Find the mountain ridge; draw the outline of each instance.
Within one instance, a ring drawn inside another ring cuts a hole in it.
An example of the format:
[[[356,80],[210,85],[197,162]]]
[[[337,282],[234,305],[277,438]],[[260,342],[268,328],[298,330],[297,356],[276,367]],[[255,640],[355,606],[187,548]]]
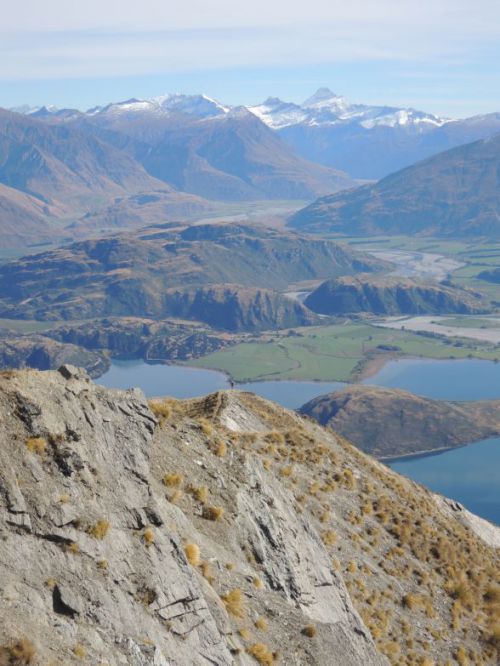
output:
[[[450,237],[478,235],[496,237],[500,235],[500,134],[489,138],[454,148],[390,175],[373,185],[365,185],[347,192],[322,198],[298,212],[290,218],[289,225],[293,228],[326,230],[350,235],[393,234],[446,236]]]
[[[372,666],[454,659],[496,664],[498,640],[495,636],[495,577],[498,570],[499,530],[446,498],[438,497],[361,453],[332,432],[247,392],[228,391],[186,401],[158,398],[147,403],[141,391],[111,391],[93,384],[83,371],[65,365],[57,372],[13,372],[0,374],[0,426],[5,445],[0,449],[1,507],[0,583],[6,592],[0,611],[0,656],[4,661],[29,652],[32,663],[101,663],[103,659],[132,666],[200,666],[207,663],[269,666],[281,662],[295,666]]]

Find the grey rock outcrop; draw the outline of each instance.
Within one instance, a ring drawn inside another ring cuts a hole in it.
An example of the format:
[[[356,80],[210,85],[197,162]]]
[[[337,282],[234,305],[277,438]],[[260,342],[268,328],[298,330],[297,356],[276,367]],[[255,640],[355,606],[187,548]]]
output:
[[[7,333],[3,339],[0,335],[0,368],[12,368],[16,369],[31,368],[42,370],[54,370],[66,363],[75,364],[86,369],[92,377],[97,377],[104,373],[109,367],[109,360],[101,353],[83,348],[74,344],[67,344],[50,339],[40,334],[15,336]]]
[[[81,664],[119,666],[273,666],[380,666],[401,661],[411,639],[414,663],[447,661],[462,647],[489,666],[496,663],[492,586],[498,567],[497,530],[365,456],[334,433],[247,392],[227,391],[192,400],[157,399],[148,404],[140,391],[111,391],[95,385],[84,371],[66,365],[57,372],[0,372],[0,664],[13,664],[13,654],[24,645],[34,666]],[[450,626],[455,590],[447,572],[452,571],[478,610],[473,616],[464,612],[456,629]],[[471,587],[460,576],[465,567],[482,572]]]
[[[165,453],[154,437],[157,422],[140,391],[108,391],[93,384],[85,372],[66,365],[57,372],[5,373],[0,386],[0,586],[4,602],[0,611],[0,644],[26,635],[34,642],[40,664],[71,663],[85,653],[88,663],[164,666],[248,663],[254,661],[242,651],[241,639],[231,626],[225,606],[215,592],[186,560],[178,526],[189,529],[179,509],[165,498],[164,485],[154,482],[154,466]],[[337,650],[340,664],[385,664],[351,603],[341,578],[331,573],[327,555],[317,533],[303,521],[298,522],[289,508],[290,497],[274,492],[257,470],[247,469],[251,482],[238,494],[237,536],[256,550],[262,549],[269,589],[279,592],[279,614],[300,618],[304,615],[324,624],[324,647]],[[286,663],[330,663],[322,647],[317,660],[304,662],[292,655]],[[192,434],[183,433],[187,445]],[[267,506],[266,523],[261,521]]]

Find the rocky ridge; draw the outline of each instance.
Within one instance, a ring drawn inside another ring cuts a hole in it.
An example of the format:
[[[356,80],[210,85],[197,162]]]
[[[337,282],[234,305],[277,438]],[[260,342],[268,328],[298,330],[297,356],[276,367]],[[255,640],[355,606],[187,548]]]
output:
[[[0,531],[0,585],[4,602],[0,610],[0,655],[9,664],[24,649],[33,664],[107,663],[146,666],[225,664],[355,665],[420,664],[449,659],[494,665],[496,658],[495,604],[499,603],[494,581],[499,557],[492,544],[499,531],[481,521],[463,520],[461,507],[450,505],[355,450],[337,435],[251,394],[231,391],[187,401],[157,399],[148,405],[140,391],[109,391],[94,385],[83,372],[66,365],[57,372],[8,372],[0,377]]]

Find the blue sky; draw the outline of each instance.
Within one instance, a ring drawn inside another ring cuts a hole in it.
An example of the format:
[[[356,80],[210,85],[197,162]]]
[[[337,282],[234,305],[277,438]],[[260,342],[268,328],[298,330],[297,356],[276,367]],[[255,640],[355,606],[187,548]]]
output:
[[[233,0],[185,0],[181,3],[168,0],[91,0],[72,6],[65,0],[26,0],[22,3],[7,3],[0,29],[0,106],[52,104],[82,108],[133,97],[151,97],[167,92],[204,92],[228,104],[253,104],[271,95],[299,102],[324,85],[354,101],[411,106],[443,115],[457,117],[500,110],[500,3],[496,0],[421,0],[417,3],[406,0],[311,0],[293,4],[288,0],[255,0],[243,3]]]

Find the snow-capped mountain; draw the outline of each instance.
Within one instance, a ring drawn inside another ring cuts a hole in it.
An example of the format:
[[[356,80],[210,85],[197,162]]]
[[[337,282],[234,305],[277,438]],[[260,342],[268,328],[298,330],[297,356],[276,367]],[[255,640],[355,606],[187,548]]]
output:
[[[357,123],[366,129],[382,126],[389,127],[424,124],[436,127],[444,125],[450,120],[409,108],[353,104],[344,97],[335,94],[328,88],[319,88],[316,93],[301,104],[283,101],[275,97],[270,97],[259,105],[245,107],[271,128],[276,130],[301,124],[310,126],[323,125],[332,125],[349,122]],[[133,98],[123,101],[95,107],[86,111],[85,115],[94,116],[100,114],[147,114],[162,115],[176,113],[202,119],[220,116],[229,113],[233,107],[226,105],[204,94],[189,95],[177,93],[170,93],[147,99],[139,99]],[[59,109],[54,106],[32,107],[25,105],[10,110],[30,115],[64,117],[78,113],[75,109]]]
[[[278,132],[288,145],[305,158],[346,172],[357,179],[376,180],[439,152],[471,141],[484,138],[500,131],[500,120],[496,114],[490,114],[477,121],[473,118],[458,121],[441,117],[415,109],[352,103],[344,97],[336,94],[327,88],[320,88],[314,95],[300,104],[289,103],[274,97],[269,98],[260,105],[249,107],[252,112],[271,128]]]
[[[230,107],[224,106],[217,101],[203,94],[195,95],[187,95],[175,93],[163,95],[152,99],[151,102],[158,104],[162,109],[195,116],[199,118],[203,118],[212,117],[225,114],[229,111]]]
[[[242,107],[226,105],[204,94],[189,95],[177,93],[162,95],[148,99],[134,98],[81,112],[71,109],[18,107],[17,111],[51,122],[67,122],[80,119],[89,120],[105,128],[113,128],[128,135],[149,142],[174,131],[177,142],[182,134],[193,132],[193,125],[206,124],[211,126],[230,118],[244,120],[245,114],[250,114],[276,133],[297,154],[310,161],[348,173],[352,178],[375,180],[449,148],[491,136],[500,131],[500,115],[495,113],[461,120],[452,120],[411,108],[353,103],[327,88],[321,88],[302,103],[287,102],[272,96],[259,105]]]
[[[100,115],[153,115],[159,117],[181,114],[200,119],[211,118],[226,114],[230,109],[217,101],[203,94],[195,95],[174,94],[167,94],[144,100],[133,98],[122,102],[114,103],[87,111],[87,114],[95,116]]]
[[[390,127],[425,124],[435,127],[439,127],[450,121],[446,118],[442,118],[410,108],[406,109],[386,106],[374,106],[350,103],[345,97],[337,95],[327,88],[320,88],[316,93],[301,104],[288,103],[276,98],[269,98],[260,105],[249,107],[252,112],[274,130],[301,124],[312,126],[354,123],[358,124],[366,129],[371,129],[378,126],[385,126]]]

